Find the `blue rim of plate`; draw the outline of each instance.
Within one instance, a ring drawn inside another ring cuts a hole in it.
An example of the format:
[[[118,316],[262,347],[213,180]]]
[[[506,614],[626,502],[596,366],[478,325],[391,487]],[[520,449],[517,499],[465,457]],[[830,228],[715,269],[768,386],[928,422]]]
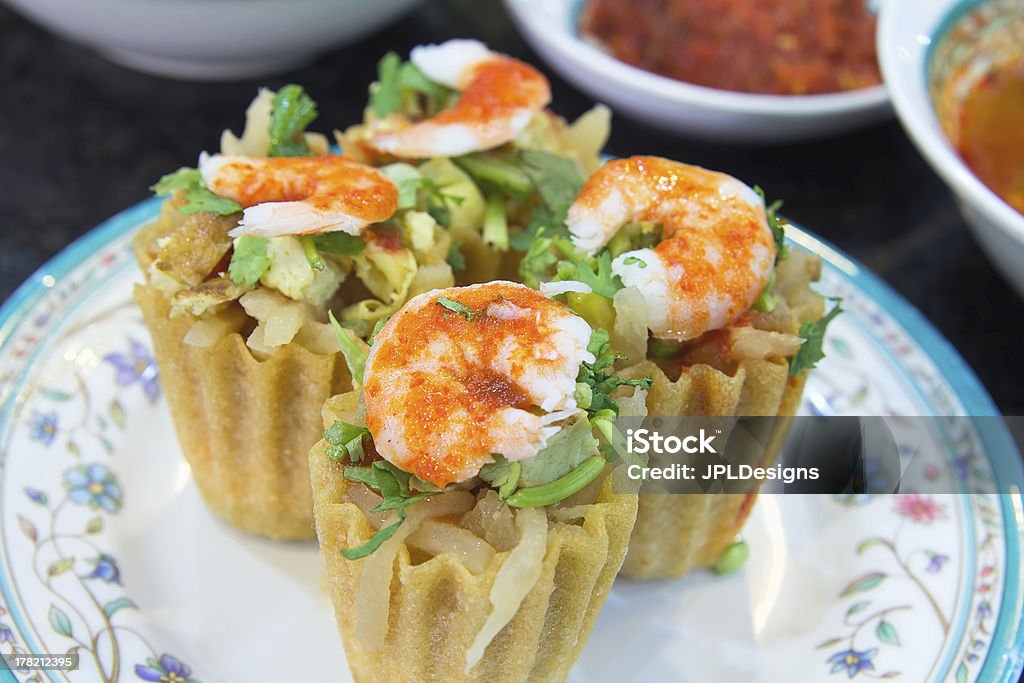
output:
[[[1017,683],[1024,667],[1024,579],[1021,553],[1024,542],[1024,515],[1019,507],[1024,486],[1024,462],[1006,427],[989,420],[971,420],[984,446],[996,480],[1016,487],[1018,494],[1000,494],[1000,506],[1006,525],[1004,533],[1007,568],[1001,608],[990,646],[977,680],[1005,683]],[[815,236],[798,225],[791,224],[786,228],[799,236],[799,243],[810,247],[832,266],[843,273],[870,298],[881,305],[913,338],[920,348],[940,369],[969,418],[1001,415],[994,403],[974,373],[948,340],[914,307],[880,278],[830,243]],[[99,249],[155,217],[162,199],[154,196],[118,213],[78,238],[38,269],[0,306],[0,350],[37,301],[44,297],[49,288],[45,283],[47,278],[60,279],[67,275]],[[16,680],[11,672],[0,670],[4,680]],[[2,405],[0,414],[8,412],[10,405]],[[1017,534],[1011,533],[1011,525],[1015,526]]]

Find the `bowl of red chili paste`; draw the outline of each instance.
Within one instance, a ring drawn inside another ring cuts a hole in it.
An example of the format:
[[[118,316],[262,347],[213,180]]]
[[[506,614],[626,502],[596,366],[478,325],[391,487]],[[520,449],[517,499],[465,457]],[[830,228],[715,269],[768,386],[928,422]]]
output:
[[[993,262],[1023,297],[1024,291],[1024,81],[1024,0],[886,0],[881,13],[878,40],[880,62],[900,121],[921,153],[956,195],[964,218]]]
[[[510,13],[529,43],[558,71],[577,86],[629,116],[673,132],[733,142],[784,142],[821,137],[876,122],[891,113],[875,54],[875,17],[863,0],[757,0],[701,0],[505,0]]]

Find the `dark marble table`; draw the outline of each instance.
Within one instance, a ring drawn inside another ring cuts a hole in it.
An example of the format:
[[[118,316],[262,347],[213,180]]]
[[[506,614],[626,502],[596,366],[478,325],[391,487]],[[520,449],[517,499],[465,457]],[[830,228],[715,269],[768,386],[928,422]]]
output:
[[[148,196],[147,187],[164,172],[196,162],[197,149],[216,149],[222,128],[241,128],[242,112],[260,84],[276,87],[291,81],[303,84],[319,103],[321,117],[314,127],[326,131],[359,120],[378,57],[391,48],[405,54],[412,45],[458,36],[479,37],[498,50],[538,63],[552,77],[555,111],[572,118],[590,107],[593,102],[547,70],[519,36],[499,2],[451,1],[425,4],[399,22],[351,46],[328,53],[311,66],[261,81],[212,84],[178,82],[141,75],[109,63],[91,52],[47,34],[6,9],[0,8],[0,217],[0,301],[65,245],[114,213]],[[655,153],[725,171],[763,187],[770,196],[786,198],[785,214],[857,257],[921,310],[967,359],[1005,415],[1024,415],[1024,353],[1021,334],[1024,305],[985,258],[957,212],[950,193],[917,153],[895,120],[845,137],[798,145],[748,148],[681,140],[619,117],[607,150],[611,154]]]

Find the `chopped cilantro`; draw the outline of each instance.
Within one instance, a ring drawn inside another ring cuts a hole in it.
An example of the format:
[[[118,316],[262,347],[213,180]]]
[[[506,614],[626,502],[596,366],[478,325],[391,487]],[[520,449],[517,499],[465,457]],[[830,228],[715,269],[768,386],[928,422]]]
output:
[[[405,515],[404,508],[398,511],[398,520],[390,525],[381,528],[369,539],[364,543],[356,547],[340,549],[340,553],[345,559],[352,560],[360,559],[369,555],[375,551],[387,540],[395,533],[404,521]]]
[[[237,285],[247,288],[253,288],[270,265],[270,259],[268,253],[268,238],[251,236],[242,236],[235,241],[233,253],[228,268],[228,274],[231,281]]]
[[[175,172],[164,176],[149,189],[158,195],[168,195],[178,190],[183,190],[184,204],[177,209],[181,214],[190,214],[200,212],[208,212],[220,215],[228,215],[242,211],[242,207],[235,201],[215,194],[207,188],[198,169],[190,168],[182,168]]]
[[[558,258],[552,249],[555,237],[550,237],[546,227],[542,227],[537,230],[535,237],[527,244],[528,248],[519,266],[519,272],[525,284],[530,287],[535,289],[539,288],[540,282],[550,279],[550,274],[558,262]],[[516,238],[525,233],[520,233],[512,238],[511,242],[512,246],[517,248]]]
[[[160,196],[172,194],[175,190],[182,189],[190,189],[204,184],[202,177],[198,169],[193,168],[184,167],[172,173],[164,175],[149,189]]]
[[[514,492],[518,484],[522,471],[522,464],[518,462],[509,462],[502,454],[492,454],[494,462],[486,464],[481,468],[479,476],[493,487],[498,489],[498,494],[501,499],[505,499]]]
[[[552,237],[557,236],[568,237],[568,231],[564,226],[567,215],[568,206],[558,212],[554,212],[545,205],[540,204],[531,208],[530,220],[526,228],[510,236],[510,247],[520,251],[527,251],[532,247],[537,236],[542,231]]]
[[[576,165],[571,159],[539,150],[527,150],[519,152],[523,169],[529,177],[546,206],[553,211],[570,205],[582,188],[584,181]]]
[[[401,104],[401,97],[399,77],[399,69],[402,61],[396,52],[388,52],[379,60],[377,68],[378,73],[376,82],[370,85],[370,106],[374,114],[379,117],[384,117],[400,108]]]
[[[453,203],[458,207],[464,200],[463,196],[445,194],[430,178],[422,178],[420,185],[427,193],[426,200],[428,214],[440,225],[445,229],[449,229],[451,225],[451,210],[447,204]]]
[[[573,280],[581,282],[590,286],[593,292],[610,299],[614,297],[615,293],[624,287],[620,277],[612,272],[611,264],[612,260],[609,252],[603,251],[595,257],[586,257],[575,251],[570,257],[559,262],[556,271],[555,281],[568,280]],[[571,241],[562,239],[571,246]]]
[[[440,297],[434,302],[442,307],[457,314],[464,316],[467,321],[471,321],[480,314],[462,303],[446,297]]]
[[[435,110],[439,109],[453,91],[446,86],[430,79],[417,67],[411,62],[405,62],[400,67],[398,77],[400,88],[417,92],[430,98],[434,105]]]
[[[334,460],[343,461],[347,459],[352,462],[358,463],[364,458],[363,443],[363,437],[370,434],[368,429],[337,420],[324,432],[323,437],[330,444],[326,450],[326,455]]]
[[[341,231],[336,231],[332,232],[323,232],[313,236],[312,240],[317,250],[326,253],[349,256],[353,256],[359,253],[364,249],[366,245],[364,241],[358,237]]]
[[[280,89],[273,98],[271,120],[269,125],[270,147],[268,153],[268,157],[283,157],[310,156],[312,153],[305,139],[304,130],[318,115],[315,103],[300,85],[290,84]]]
[[[417,93],[426,97],[427,115],[433,116],[444,107],[453,91],[449,88],[428,78],[420,69],[410,62],[403,62],[395,52],[388,52],[378,63],[377,81],[370,86],[370,106],[376,117],[384,117],[401,109],[403,104],[403,91]]]
[[[472,154],[454,159],[457,165],[482,186],[495,190],[515,200],[526,201],[536,193],[542,202],[532,208],[527,228],[509,237],[509,246],[523,252],[531,247],[540,229],[544,228],[552,236],[567,235],[564,224],[568,208],[582,187],[583,179],[573,161],[567,158],[537,150],[523,150],[516,154],[488,152]]]
[[[754,189],[766,206],[766,213],[768,225],[772,232],[773,238],[777,249],[776,262],[783,260],[788,256],[788,247],[785,243],[785,232],[784,228],[785,220],[778,217],[777,212],[782,205],[782,200],[777,200],[769,205],[767,202],[764,191],[757,185]]]
[[[340,550],[343,557],[350,560],[358,559],[370,554],[395,533],[406,517],[405,507],[438,493],[434,491],[415,493],[409,488],[413,477],[385,461],[377,461],[369,466],[345,466],[344,475],[348,481],[363,484],[381,495],[384,500],[372,510],[378,512],[396,510],[398,517],[397,521],[379,530],[363,544],[354,548],[344,548]]]
[[[842,311],[839,298],[831,298],[836,304],[829,313],[819,320],[815,321],[807,321],[802,324],[799,330],[799,335],[806,340],[789,360],[789,377],[795,377],[813,368],[825,355],[823,348],[824,337],[828,324]]]
[[[624,379],[614,372],[613,365],[618,359],[625,359],[624,355],[612,352],[607,330],[597,327],[592,333],[587,350],[596,357],[593,363],[582,363],[577,379],[578,384],[582,383],[589,386],[591,395],[590,404],[586,409],[589,414],[593,415],[605,410],[611,410],[616,416],[620,407],[610,396],[621,386],[630,386],[648,389],[652,383],[651,378]]]
[[[629,256],[622,260],[624,265],[632,265],[636,264],[639,268],[643,269],[647,267],[647,263],[641,259],[637,257],[633,256]]]

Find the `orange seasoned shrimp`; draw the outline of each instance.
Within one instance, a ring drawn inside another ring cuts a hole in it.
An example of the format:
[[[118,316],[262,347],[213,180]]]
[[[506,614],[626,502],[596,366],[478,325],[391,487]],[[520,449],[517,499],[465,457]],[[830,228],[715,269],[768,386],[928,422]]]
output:
[[[549,83],[543,75],[528,64],[490,51],[480,42],[473,40],[450,40],[442,44],[415,47],[410,54],[411,62],[431,79],[461,92],[457,104],[433,117],[397,131],[375,135],[368,140],[369,145],[380,152],[404,158],[424,158],[459,155],[495,148],[515,138],[528,124],[534,113],[543,109],[551,100]]]
[[[625,223],[655,221],[663,224],[664,240],[652,249],[641,249],[620,254],[611,265],[626,286],[637,286],[645,297],[649,329],[659,338],[684,341],[733,322],[757,301],[771,274],[777,251],[762,199],[752,189],[731,176],[661,158],[640,156],[609,161],[588,179],[568,214],[567,225],[576,246],[591,254],[604,246]]]
[[[438,486],[469,480],[498,453],[511,461],[531,459],[560,428],[554,424],[579,412],[575,399],[576,379],[582,362],[595,362],[587,348],[592,328],[568,308],[518,283],[498,281],[466,287],[431,291],[416,296],[397,312],[377,335],[365,365],[363,393],[367,425],[379,454],[396,466]]]
[[[234,200],[244,207],[243,218],[230,234],[234,236],[250,235],[273,236],[303,234],[326,231],[343,231],[356,236],[369,224],[388,219],[397,210],[398,192],[393,182],[377,170],[338,155],[266,158],[202,153],[199,162],[199,170],[209,189],[218,195]]]

